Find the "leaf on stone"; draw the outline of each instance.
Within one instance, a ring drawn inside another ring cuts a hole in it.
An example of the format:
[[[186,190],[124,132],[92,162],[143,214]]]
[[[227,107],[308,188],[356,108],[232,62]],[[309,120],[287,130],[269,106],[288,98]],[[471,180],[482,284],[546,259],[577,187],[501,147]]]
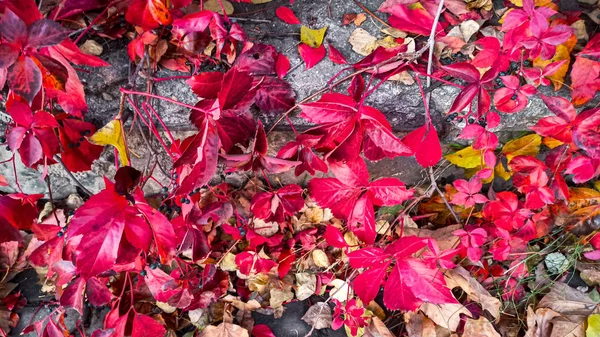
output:
[[[278,18],[287,23],[292,25],[299,24],[301,23],[294,13],[290,8],[284,6],[280,6],[280,7],[276,9],[276,14]]]
[[[197,337],[249,337],[248,331],[240,326],[235,324],[223,322],[217,326],[213,326],[211,325],[204,328]]]
[[[506,156],[509,163],[514,157],[523,155],[528,156],[536,156],[539,152],[542,138],[537,134],[530,134],[510,141],[506,143],[502,149],[502,153]]]
[[[314,48],[306,44],[302,43],[298,45],[298,50],[301,57],[306,65],[306,69],[310,69],[318,63],[324,58],[326,54],[326,48],[322,45],[316,48]]]
[[[323,302],[319,302],[310,307],[301,319],[311,326],[314,326],[315,329],[321,329],[330,328],[332,323],[332,316],[331,309],[327,303]]]
[[[87,139],[92,143],[98,145],[111,145],[115,147],[118,151],[120,160],[122,165],[128,165],[129,161],[127,152],[127,148],[125,142],[122,123],[120,119],[114,119],[108,123]]]
[[[318,29],[312,29],[307,27],[303,25],[300,30],[300,42],[309,46],[313,48],[321,47],[326,32],[328,27],[326,26],[322,28]]]

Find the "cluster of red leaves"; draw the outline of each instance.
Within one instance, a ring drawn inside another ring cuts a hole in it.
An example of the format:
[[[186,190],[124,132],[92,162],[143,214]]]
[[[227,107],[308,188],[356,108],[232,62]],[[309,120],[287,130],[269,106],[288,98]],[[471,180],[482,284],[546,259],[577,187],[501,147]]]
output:
[[[297,261],[316,249],[347,255],[349,263],[333,270],[342,274],[352,269],[357,275],[348,281],[357,297],[336,305],[332,327],[347,326],[352,334],[372,323],[365,307],[383,290],[383,304],[390,310],[414,311],[426,304],[457,304],[441,270],[455,268],[454,255],[469,259],[469,270],[486,288],[502,287],[504,300],[518,300],[526,290],[517,280],[530,272],[518,259],[530,241],[548,235],[554,219],[563,215],[570,198],[569,183],[585,183],[600,175],[600,109],[589,109],[578,114],[574,107],[592,99],[600,87],[599,36],[595,36],[576,57],[571,74],[573,99],[541,96],[553,116],[542,118],[532,128],[550,148],[543,161],[530,154],[498,155],[499,138],[492,131],[501,123],[498,112],[510,114],[524,110],[540,85],[556,84],[555,75],[570,62],[553,58],[575,38],[569,24],[578,14],[557,13],[554,5],[525,0],[504,15],[499,33],[476,38],[473,59],[444,65],[436,59],[436,71],[429,75],[420,60],[404,61],[397,57],[408,47],[380,48],[350,67],[356,71],[346,93],[327,92],[316,101],[296,105],[295,95],[285,78],[291,62],[273,47],[249,42],[241,27],[216,13],[203,10],[182,15],[191,1],[135,0],[118,10],[139,33],[127,46],[131,61],[152,61],[153,70],[159,64],[169,69],[189,71],[187,61],[195,66],[187,83],[200,100],[191,109],[190,120],[199,132],[164,149],[172,156],[175,179],[160,211],[152,207],[139,188],[141,173],[127,166],[118,169],[114,183],[105,179],[106,188],[86,201],[71,217],[59,210],[42,220],[37,220],[37,195],[16,194],[0,197],[0,244],[25,245],[20,230],[31,231],[35,240],[28,248],[30,265],[46,269],[46,277],[56,285],[59,309],[26,329],[42,336],[58,337],[67,334],[63,308],[70,307],[83,314],[84,303],[112,308],[94,337],[159,335],[178,328],[140,303],[150,303],[182,313],[208,308],[226,294],[233,283],[241,301],[252,301],[257,290],[245,281],[258,275],[274,276],[281,287]],[[0,84],[8,83],[7,111],[13,119],[6,132],[7,145],[29,167],[52,164],[58,154],[69,171],[87,171],[103,149],[88,142],[85,136],[95,132],[94,126],[82,120],[87,108],[81,83],[72,64],[97,67],[108,65],[99,58],[84,54],[68,39],[69,31],[58,22],[102,6],[61,5],[45,19],[32,0],[10,1],[0,4]],[[452,232],[459,242],[456,249],[441,250],[437,240],[378,229],[375,212],[380,207],[401,205],[415,194],[396,178],[370,179],[366,162],[412,155],[425,169],[438,164],[443,152],[428,110],[425,124],[400,140],[381,111],[364,104],[374,78],[383,81],[405,70],[438,78],[448,76],[460,90],[447,113],[468,123],[458,138],[472,141],[471,149],[480,156],[469,180],[458,179],[446,192],[465,227]],[[469,9],[463,1],[447,1],[443,19],[434,27],[437,5],[432,1],[387,1],[379,10],[389,14],[390,26],[408,33],[428,36],[431,31],[452,50],[458,51],[468,43],[448,34],[449,29],[465,20],[490,19],[490,11]],[[298,175],[332,172],[333,176],[314,178],[307,184],[310,200],[345,222],[342,231],[331,223],[296,232],[292,221],[306,205],[304,189],[296,184],[245,195],[225,184],[209,185],[222,160],[228,172],[250,171],[263,176],[291,171]],[[272,115],[287,114],[297,107],[312,126],[277,151],[270,151],[264,125],[253,117],[253,108]],[[480,191],[502,169],[512,176],[513,191]],[[325,58],[326,48],[299,44],[299,51],[308,68]],[[330,272],[315,275],[318,291],[337,291]],[[279,7],[275,14],[287,24],[301,23],[288,7]],[[226,71],[199,71],[203,63],[230,64]],[[233,250],[236,273],[223,269],[221,263]],[[329,45],[331,62],[347,64],[342,54]],[[257,219],[276,224],[273,235],[256,226]],[[272,336],[268,328],[256,326],[253,335]],[[95,24],[109,27],[111,19],[100,18]],[[245,209],[239,197],[251,200]],[[104,32],[117,37],[123,31]]]

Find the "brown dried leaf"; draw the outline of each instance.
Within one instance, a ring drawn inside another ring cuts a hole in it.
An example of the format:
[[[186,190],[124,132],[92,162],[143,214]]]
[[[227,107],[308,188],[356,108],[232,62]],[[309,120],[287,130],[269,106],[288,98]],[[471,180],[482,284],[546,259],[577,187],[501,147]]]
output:
[[[492,323],[488,321],[485,317],[481,316],[478,320],[471,319],[467,319],[465,324],[464,329],[463,337],[502,337],[495,329]]]
[[[488,311],[495,319],[499,318],[500,312],[500,306],[501,304],[499,299],[493,296],[476,280],[471,276],[467,270],[458,265],[455,269],[451,270],[446,273],[446,281],[448,288],[452,289],[453,288],[458,287],[462,288],[468,296],[469,299],[475,302],[480,303],[483,309]]]
[[[469,310],[461,304],[457,303],[437,304],[425,303],[421,305],[420,310],[429,318],[438,325],[455,332],[461,320],[460,314],[463,314],[471,318],[471,314]]]
[[[408,337],[436,337],[436,332],[435,325],[432,320],[426,317],[420,312],[408,312],[404,314],[404,318],[406,325],[406,329],[408,333]]]
[[[354,24],[358,27],[359,26],[365,21],[367,17],[365,13],[359,13],[354,20]]]
[[[582,315],[587,317],[589,315],[597,308],[597,304],[586,294],[579,291],[571,287],[564,283],[560,283],[556,282],[552,287],[549,293],[544,296],[540,301],[537,307],[540,308],[548,308],[568,317],[571,315]]]
[[[355,20],[357,16],[357,14],[355,13],[347,13],[343,15],[342,20],[342,25],[344,26],[349,24]]]
[[[210,325],[203,329],[199,335],[199,337],[249,337],[249,334],[247,330],[238,325],[223,322],[217,326]]]
[[[321,329],[330,328],[332,323],[332,316],[331,309],[327,303],[323,302],[319,302],[310,307],[301,319],[311,326],[314,326],[315,329]]]

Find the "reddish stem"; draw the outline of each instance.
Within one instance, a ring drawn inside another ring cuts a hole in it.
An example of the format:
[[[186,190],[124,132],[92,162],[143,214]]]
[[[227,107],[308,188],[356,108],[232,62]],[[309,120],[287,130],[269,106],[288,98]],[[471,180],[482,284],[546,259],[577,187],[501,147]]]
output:
[[[108,10],[115,2],[114,0],[113,2],[109,3],[104,9],[86,28],[86,29],[73,41],[76,45],[81,39],[93,26],[95,24],[99,21]]]
[[[126,94],[137,95],[154,98],[162,100],[178,105],[194,110],[206,113],[206,111],[202,109],[195,106],[190,105],[162,96],[141,92],[134,91],[132,90],[128,90],[124,88],[121,88],[120,91]]]
[[[168,136],[171,142],[176,149],[179,155],[180,154],[181,154],[179,147],[176,142],[175,139],[169,129],[160,116],[153,107],[149,104],[145,102],[142,104],[147,106],[147,107],[152,113],[159,122],[164,129]]]

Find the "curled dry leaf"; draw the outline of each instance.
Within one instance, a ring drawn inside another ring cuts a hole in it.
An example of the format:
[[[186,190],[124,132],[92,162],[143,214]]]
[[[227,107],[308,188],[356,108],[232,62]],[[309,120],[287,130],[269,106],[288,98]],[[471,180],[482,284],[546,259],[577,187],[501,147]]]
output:
[[[467,318],[464,328],[463,337],[502,337],[495,329],[492,323],[482,316],[477,320]]]
[[[323,268],[326,268],[330,266],[329,259],[327,255],[324,251],[319,249],[315,249],[312,253],[312,257],[314,262],[316,266]]]
[[[274,288],[270,290],[270,306],[275,309],[280,307],[286,302],[291,301],[294,297],[294,295],[291,290],[283,289],[276,289]]]
[[[304,273],[296,273],[296,283],[297,287],[296,292],[296,298],[299,300],[304,300],[308,298],[313,295],[316,289],[316,277],[314,274]]]
[[[216,326],[209,325],[200,332],[199,337],[249,337],[248,331],[240,326],[235,324],[227,323],[224,322]]]
[[[311,326],[314,326],[315,329],[321,329],[330,328],[332,323],[332,316],[331,309],[327,303],[323,302],[319,302],[310,307],[307,312],[303,315],[302,320]]]
[[[90,39],[91,40],[88,40],[83,44],[79,47],[82,52],[86,54],[91,55],[97,56],[101,55],[103,51],[103,47],[99,43],[95,41]]]
[[[499,318],[500,312],[500,306],[501,304],[499,299],[493,296],[476,280],[471,276],[467,270],[460,266],[458,266],[454,269],[449,271],[445,274],[447,286],[452,289],[452,288],[459,287],[463,289],[469,298],[471,300],[475,302],[480,303],[483,309],[488,311],[495,319]]]
[[[471,317],[471,313],[466,307],[459,303],[433,304],[425,303],[421,305],[420,310],[429,318],[437,324],[451,331],[456,331],[461,321],[461,314]]]
[[[426,317],[420,312],[408,312],[403,315],[406,325],[406,329],[408,333],[408,337],[436,337],[436,331],[434,322],[430,319]]]

